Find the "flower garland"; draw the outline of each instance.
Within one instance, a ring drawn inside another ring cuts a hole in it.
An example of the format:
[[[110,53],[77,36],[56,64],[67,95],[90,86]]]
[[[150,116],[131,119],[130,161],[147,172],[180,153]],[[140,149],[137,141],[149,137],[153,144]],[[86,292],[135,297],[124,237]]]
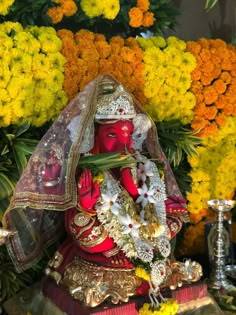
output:
[[[8,14],[10,8],[15,1],[16,0],[2,0],[0,3],[0,15],[3,15],[4,16]]]
[[[220,127],[225,124],[227,116],[236,116],[236,70],[236,48],[220,39],[212,40],[202,38],[196,42],[191,41],[187,42],[187,50],[193,54],[197,61],[197,67],[192,73],[192,82],[190,90],[194,93],[197,101],[196,107],[194,109],[194,116],[191,125],[194,130],[200,130],[199,135],[202,136],[214,135]]]
[[[189,255],[203,253],[205,249],[204,232],[204,227],[205,221],[213,219],[215,215],[211,211],[206,208],[206,201],[214,198],[229,199],[233,198],[234,192],[236,185],[236,167],[235,163],[236,157],[235,145],[236,147],[235,133],[236,117],[228,117],[224,126],[213,136],[204,137],[203,140],[202,146],[197,148],[198,156],[191,156],[188,158],[191,168],[190,175],[192,179],[191,192],[187,192],[188,208],[191,213],[190,217],[192,225],[185,232],[183,241],[181,245],[181,254],[187,254]]]
[[[25,29],[18,23],[8,22],[0,24],[0,39],[1,43],[0,52],[0,67],[1,71],[0,92],[0,127],[5,127],[11,124],[19,124],[26,120],[30,121],[34,126],[40,126],[56,116],[66,104],[67,98],[65,93],[62,88],[64,78],[63,73],[63,66],[66,59],[60,54],[61,43],[53,28],[30,26]]]
[[[150,38],[138,38],[138,42],[144,51],[144,57],[143,57],[145,65],[144,76],[145,80],[144,93],[148,100],[148,102],[145,107],[147,111],[155,121],[179,119],[184,124],[190,123],[193,116],[193,109],[196,103],[194,94],[188,91],[191,85],[191,73],[196,65],[195,57],[190,53],[185,51],[186,45],[184,41],[172,36],[166,39],[157,35]]]
[[[62,54],[66,57],[67,61],[65,65],[65,75],[64,88],[70,100],[91,80],[94,79],[97,75],[109,73],[115,77],[130,90],[143,105],[146,99],[143,93],[144,80],[142,77],[144,66],[142,59],[143,53],[136,40],[131,37],[125,40],[119,36],[113,37],[108,42],[102,34],[98,34],[85,30],[81,30],[74,34],[71,31],[63,29],[63,30],[58,31],[58,35],[62,42]]]

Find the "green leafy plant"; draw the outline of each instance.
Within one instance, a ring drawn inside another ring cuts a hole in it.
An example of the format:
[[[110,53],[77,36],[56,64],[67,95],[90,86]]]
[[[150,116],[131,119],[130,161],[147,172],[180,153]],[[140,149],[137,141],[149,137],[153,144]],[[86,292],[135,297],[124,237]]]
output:
[[[39,141],[32,139],[24,137],[27,132],[29,132],[30,124],[26,122],[20,126],[12,126],[8,128],[0,128],[0,139],[1,137],[0,146],[0,218],[2,217],[5,210],[9,203],[10,198],[12,195],[15,185],[27,163],[28,158],[30,157],[36,146]]]

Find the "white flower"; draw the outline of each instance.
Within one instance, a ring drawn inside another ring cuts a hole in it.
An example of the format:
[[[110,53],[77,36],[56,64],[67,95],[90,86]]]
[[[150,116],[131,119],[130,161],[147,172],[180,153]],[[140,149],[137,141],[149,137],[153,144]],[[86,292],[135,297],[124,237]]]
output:
[[[123,234],[131,234],[133,238],[134,237],[139,237],[139,230],[140,224],[137,223],[133,221],[129,215],[125,215],[127,216],[119,216],[120,223],[122,224],[124,228],[123,230]]]
[[[105,211],[110,209],[113,214],[118,215],[121,208],[121,207],[116,201],[118,194],[113,195],[113,197],[110,193],[104,194],[102,192],[102,206],[100,208],[101,210]]]
[[[153,199],[153,195],[155,191],[156,190],[152,188],[148,190],[148,188],[146,184],[143,184],[142,188],[139,188],[138,191],[140,195],[137,199],[136,202],[137,203],[141,203],[141,204],[143,208],[149,203],[154,203],[156,202],[154,198]]]
[[[145,183],[147,175],[149,177],[150,177],[154,175],[151,168],[152,164],[149,160],[144,164],[140,163],[138,169],[138,177],[140,181],[141,179],[143,183],[144,181]]]

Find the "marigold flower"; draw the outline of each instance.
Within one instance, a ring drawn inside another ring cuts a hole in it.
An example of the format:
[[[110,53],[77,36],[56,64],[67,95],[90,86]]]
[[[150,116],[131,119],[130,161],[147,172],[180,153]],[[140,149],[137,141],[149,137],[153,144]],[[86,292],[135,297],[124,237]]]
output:
[[[75,2],[71,0],[67,0],[63,2],[61,6],[62,10],[64,15],[68,17],[73,16],[77,11],[77,6]]]
[[[154,13],[150,12],[144,12],[142,21],[142,25],[145,27],[149,27],[153,25],[155,20]]]
[[[104,3],[103,10],[103,15],[106,19],[113,20],[115,19],[118,14],[120,10],[120,4],[119,0],[109,0]]]
[[[148,0],[137,0],[137,6],[140,10],[144,12],[147,11],[148,11],[150,5],[150,1]]]
[[[214,81],[213,85],[216,90],[218,94],[223,94],[226,90],[227,87],[223,80],[219,79],[215,81]]]
[[[143,17],[143,13],[140,8],[136,7],[134,7],[130,9],[128,14],[129,16],[129,25],[134,28],[137,28],[141,26],[142,25]]]
[[[51,19],[53,24],[56,24],[62,21],[63,17],[63,12],[61,8],[61,7],[57,6],[59,7],[53,7],[48,9],[47,14]]]

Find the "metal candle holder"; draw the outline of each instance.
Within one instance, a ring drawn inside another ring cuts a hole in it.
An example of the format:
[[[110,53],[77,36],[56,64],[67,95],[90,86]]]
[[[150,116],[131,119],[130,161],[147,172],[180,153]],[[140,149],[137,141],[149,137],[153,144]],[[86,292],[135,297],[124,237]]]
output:
[[[216,226],[216,231],[217,235],[215,240],[213,252],[213,265],[211,269],[212,270],[208,284],[208,287],[212,289],[217,289],[223,288],[227,289],[232,286],[231,282],[226,277],[224,269],[225,269],[225,251],[224,244],[223,227],[224,213],[229,211],[233,208],[235,204],[235,200],[212,199],[207,202],[207,203],[210,208],[217,213]]]

